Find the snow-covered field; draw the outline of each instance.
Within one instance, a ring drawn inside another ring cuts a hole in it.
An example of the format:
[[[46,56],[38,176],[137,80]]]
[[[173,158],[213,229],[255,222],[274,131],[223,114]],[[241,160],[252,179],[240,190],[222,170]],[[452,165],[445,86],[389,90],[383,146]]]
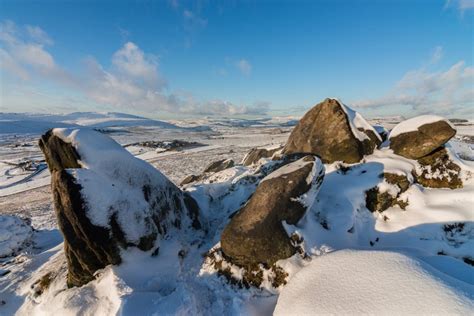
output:
[[[405,211],[393,206],[381,214],[371,213],[365,208],[363,192],[378,183],[378,176],[382,171],[402,172],[411,167],[409,160],[403,161],[386,151],[378,150],[366,158],[366,164],[356,164],[342,173],[337,163],[326,166],[326,176],[315,207],[295,226],[287,227],[288,232],[296,232],[304,238],[304,249],[311,257],[304,259],[293,257],[278,263],[290,272],[288,285],[279,288],[241,289],[228,283],[207,265],[202,255],[217,244],[228,215],[235,211],[250,193],[244,190],[213,204],[212,208],[220,212],[207,214],[212,237],[199,249],[192,249],[179,267],[172,261],[157,262],[147,254],[139,251],[128,253],[121,266],[104,268],[98,279],[81,288],[64,290],[64,282],[52,281],[49,289],[41,296],[41,282],[35,283],[47,274],[65,276],[66,269],[61,235],[57,229],[49,186],[50,176],[37,142],[41,133],[52,127],[84,127],[97,129],[111,137],[137,157],[149,162],[176,184],[191,174],[200,174],[211,161],[232,158],[237,164],[252,147],[274,147],[285,143],[296,118],[281,118],[254,120],[232,119],[206,119],[163,122],[117,113],[75,113],[68,115],[0,114],[0,275],[0,315],[20,314],[95,315],[121,314],[125,315],[174,314],[277,314],[281,315],[317,313],[399,313],[468,314],[474,310],[474,185],[474,130],[472,122],[455,125],[459,133],[448,144],[465,171],[465,186],[461,189],[429,189],[414,185],[402,195],[411,202]],[[237,166],[219,173],[193,189],[196,197],[202,190],[216,197],[235,180],[250,170]],[[175,140],[200,143],[174,150],[159,150],[139,143],[150,141],[170,141]],[[369,122],[391,129],[398,122],[396,118],[379,118]],[[159,252],[163,254],[177,252],[176,244],[168,243]]]

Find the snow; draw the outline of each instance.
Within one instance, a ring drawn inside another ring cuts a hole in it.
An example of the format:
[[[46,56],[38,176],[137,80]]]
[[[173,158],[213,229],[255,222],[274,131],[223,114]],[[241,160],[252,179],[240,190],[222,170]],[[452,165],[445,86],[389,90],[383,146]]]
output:
[[[474,286],[450,277],[419,259],[401,253],[382,251],[344,250],[314,258],[311,263],[295,275],[286,287],[281,291],[275,310],[274,315],[357,314],[461,314],[470,315],[474,309]],[[442,269],[449,269],[451,265],[445,264]]]
[[[73,169],[69,171],[75,178],[78,184],[82,185],[82,193],[85,201],[88,205],[87,214],[92,223],[98,226],[109,228],[110,218],[114,212],[116,219],[129,242],[138,244],[141,237],[151,234],[154,230],[154,224],[149,222],[153,211],[143,196],[143,187],[146,185],[150,186],[150,190],[164,192],[160,198],[165,199],[169,187],[174,185],[159,171],[144,161],[135,157],[112,139],[100,133],[87,129],[54,129],[53,134],[59,137],[64,141],[73,145],[80,157],[81,169]],[[166,203],[164,200],[159,203]]]
[[[314,176],[314,172],[319,168],[317,167],[321,168],[322,164],[319,159],[320,158],[315,157],[315,161],[307,161],[302,158],[296,161],[286,165],[282,167],[271,173],[261,180],[261,182],[262,182],[275,178],[281,177],[287,174],[293,173],[294,172],[302,168],[306,165],[312,163],[314,163],[312,171],[308,176],[307,183],[309,184],[311,183]]]
[[[358,140],[362,142],[365,140],[370,140],[369,136],[367,136],[363,131],[369,131],[373,131],[374,134],[381,142],[382,140],[377,132],[372,125],[371,125],[357,112],[353,110],[349,107],[340,101],[341,100],[335,99],[340,103],[341,107],[346,114],[353,134]],[[362,132],[359,129],[363,130]]]
[[[413,117],[413,118],[403,121],[395,126],[391,131],[389,137],[390,138],[394,137],[401,134],[413,131],[417,131],[419,127],[427,124],[434,123],[440,121],[444,121],[450,125],[453,129],[457,129],[450,122],[442,117],[434,115],[423,115],[421,116]]]
[[[0,258],[5,257],[11,256],[15,254],[29,243],[31,243],[31,239],[33,234],[33,231],[30,225],[22,219],[15,216],[7,215],[0,215]]]

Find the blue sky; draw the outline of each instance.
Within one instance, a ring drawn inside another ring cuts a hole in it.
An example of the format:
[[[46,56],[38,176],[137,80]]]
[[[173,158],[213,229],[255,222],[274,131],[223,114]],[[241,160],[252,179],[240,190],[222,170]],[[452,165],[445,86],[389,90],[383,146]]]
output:
[[[118,111],[162,118],[214,115],[224,116],[231,115],[299,115],[325,97],[338,97],[367,116],[436,113],[448,116],[474,116],[474,75],[473,60],[474,0],[440,1],[433,0],[343,1],[230,1],[225,3],[212,1],[4,1],[0,5],[0,37],[1,79],[0,111],[25,112]]]

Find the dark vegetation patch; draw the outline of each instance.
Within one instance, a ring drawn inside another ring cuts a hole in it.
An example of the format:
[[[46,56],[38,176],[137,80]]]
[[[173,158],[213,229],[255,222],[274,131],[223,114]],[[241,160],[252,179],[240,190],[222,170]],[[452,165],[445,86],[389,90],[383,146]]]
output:
[[[192,142],[181,140],[174,140],[170,141],[146,141],[128,144],[123,147],[138,146],[156,149],[161,149],[167,151],[177,151],[189,148],[193,148],[205,146],[207,145],[200,143],[196,142]]]
[[[205,259],[209,265],[217,271],[217,275],[226,279],[228,283],[238,287],[247,289],[254,288],[260,288],[263,282],[268,280],[275,289],[286,284],[288,275],[283,269],[275,264],[268,266],[261,264],[252,264],[244,266],[235,265],[227,259],[219,247],[218,249],[214,249],[205,254]],[[237,278],[232,272],[232,266],[238,269],[242,269],[242,278]],[[267,275],[267,279],[265,279],[265,274]]]
[[[418,183],[425,187],[436,188],[447,188],[454,189],[463,187],[463,183],[460,177],[461,168],[451,160],[445,148],[441,147],[428,155],[417,160],[419,161],[421,167],[412,173]]]
[[[34,291],[34,296],[37,297],[43,294],[50,286],[52,282],[56,277],[56,274],[55,274],[51,271],[44,275],[39,279],[33,283],[31,287]]]
[[[366,207],[372,212],[382,212],[391,207],[397,205],[404,211],[409,204],[407,200],[400,199],[400,195],[408,189],[411,183],[406,176],[390,173],[384,173],[379,175],[379,177],[388,183],[394,186],[398,186],[399,191],[396,196],[392,196],[389,192],[380,192],[378,185],[366,191]]]

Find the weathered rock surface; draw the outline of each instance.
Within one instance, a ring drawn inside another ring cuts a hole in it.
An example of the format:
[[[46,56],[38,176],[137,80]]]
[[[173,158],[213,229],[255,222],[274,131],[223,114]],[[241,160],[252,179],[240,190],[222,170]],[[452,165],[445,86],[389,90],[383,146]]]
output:
[[[192,174],[186,177],[180,182],[180,186],[183,186],[194,182],[203,180],[210,176],[210,174],[222,171],[226,169],[234,167],[235,163],[232,159],[222,159],[224,160],[215,161],[209,164],[204,170],[202,174],[198,175],[196,175]]]
[[[137,159],[108,137],[90,130],[50,130],[38,141],[52,175],[52,188],[55,210],[59,227],[64,237],[64,247],[68,265],[68,286],[81,286],[94,279],[94,273],[110,264],[117,264],[121,263],[120,248],[135,247],[145,251],[156,249],[158,236],[166,236],[170,230],[188,227],[199,228],[197,203],[189,196],[185,194],[157,170],[145,162]]]
[[[288,164],[271,173],[261,181],[252,197],[238,212],[231,220],[224,230],[221,237],[221,245],[223,253],[229,258],[232,263],[242,266],[252,266],[260,263],[269,266],[274,264],[277,260],[290,257],[296,251],[282,224],[283,220],[290,224],[296,224],[306,212],[306,205],[311,205],[317,193],[324,177],[324,166],[318,158],[313,156],[307,156],[294,162]],[[310,190],[314,190],[314,194],[308,194],[313,200],[304,204],[297,199]]]
[[[417,183],[418,183],[425,187],[436,188],[447,188],[454,189],[463,187],[463,183],[460,176],[461,168],[450,158],[446,148],[441,147],[430,154],[417,160],[419,161],[420,167],[415,169],[413,173]]]
[[[201,178],[202,180],[202,175],[196,175],[192,174],[192,175],[187,176],[180,182],[180,186],[181,186],[195,182],[200,180]]]
[[[248,166],[253,164],[257,162],[262,158],[268,158],[272,157],[274,153],[281,149],[281,148],[268,149],[262,148],[252,148],[245,156],[242,161],[243,166]]]
[[[203,173],[217,172],[233,167],[235,164],[233,160],[231,159],[225,159],[221,160],[215,161],[211,163],[204,169]]]
[[[403,209],[408,205],[408,202],[403,200],[399,199],[400,195],[408,189],[411,184],[409,180],[406,176],[390,173],[384,173],[380,174],[380,178],[390,186],[390,190],[382,190],[377,186],[374,187],[366,191],[366,207],[372,212],[382,212],[389,208],[393,206],[398,205]]]
[[[448,121],[440,117],[430,116],[420,116],[402,122],[395,126],[389,135],[390,143],[390,147],[394,152],[396,154],[412,159],[417,159],[426,156],[449,141],[456,133],[456,131]]]
[[[295,127],[290,136],[283,150],[283,154],[298,153],[305,153],[318,155],[324,163],[331,163],[337,161],[342,161],[348,163],[354,163],[360,161],[364,155],[371,154],[376,147],[381,143],[380,137],[370,124],[369,125],[360,114],[352,110],[335,99],[326,99],[308,111]]]

